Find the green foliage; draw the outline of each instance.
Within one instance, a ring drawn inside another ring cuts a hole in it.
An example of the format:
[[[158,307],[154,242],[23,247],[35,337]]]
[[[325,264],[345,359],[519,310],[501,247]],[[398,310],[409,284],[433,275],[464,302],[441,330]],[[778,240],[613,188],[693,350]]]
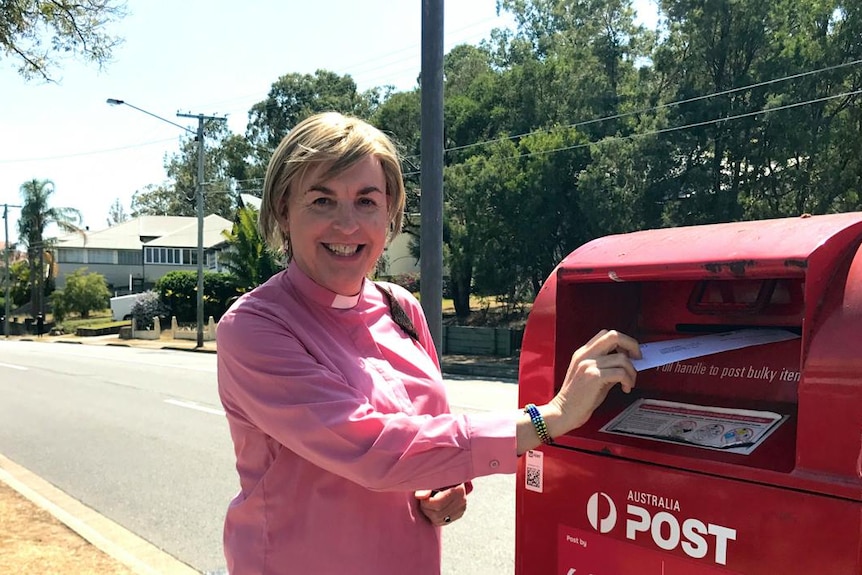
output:
[[[235,284],[244,291],[248,291],[261,284],[281,270],[282,266],[279,256],[269,249],[260,235],[257,224],[258,211],[251,207],[245,207],[237,211],[237,218],[230,233],[223,233],[229,245],[229,249],[223,251],[220,257],[224,266],[235,279]]]
[[[106,28],[111,22],[121,19],[125,14],[124,3],[109,0],[4,0],[0,12],[0,48],[9,57],[18,62],[18,71],[25,78],[40,77],[45,80],[50,80],[49,71],[56,65],[56,54],[65,55],[72,54],[101,65],[109,60],[112,52],[119,42],[118,38],[107,33]]]
[[[53,318],[56,323],[63,322],[66,318],[69,312],[66,301],[64,291],[62,290],[57,290],[50,294],[49,299],[51,307]]]
[[[197,170],[199,149],[194,137],[190,136],[183,139],[180,151],[165,160],[165,169],[170,181],[159,185],[149,185],[133,194],[131,208],[133,217],[145,215],[196,216]],[[204,179],[204,202],[205,214],[217,214],[228,219],[232,216],[234,205],[228,171],[231,166],[221,146],[221,141],[230,140],[229,131],[224,122],[212,120],[205,124]]]
[[[54,207],[49,204],[55,189],[53,181],[32,179],[21,185],[20,190],[23,201],[23,205],[18,223],[18,235],[27,247],[32,310],[34,314],[43,309],[44,296],[51,282],[53,267],[53,254],[49,250],[51,243],[44,238],[44,231],[51,225],[55,225],[65,232],[85,235],[84,231],[79,227],[82,221],[80,210],[68,207]]]
[[[249,120],[247,137],[253,146],[265,150],[274,150],[283,138],[297,123],[318,112],[335,111],[366,118],[371,116],[377,97],[377,92],[359,94],[355,81],[348,75],[340,76],[333,72],[325,70],[317,70],[313,75],[293,73],[284,75],[271,85],[267,99],[254,105],[249,112]]]
[[[23,260],[11,263],[9,271],[10,281],[10,296],[13,308],[22,306],[30,300],[31,295],[29,277],[29,265],[26,260]]]
[[[80,268],[67,276],[64,289],[52,295],[52,301],[60,301],[64,311],[78,313],[80,317],[85,319],[89,317],[91,311],[103,310],[109,307],[110,292],[104,276],[97,273],[86,273],[86,268]],[[53,314],[57,314],[56,307]],[[62,292],[61,296],[55,295]]]
[[[160,278],[156,283],[155,288],[160,300],[170,314],[176,317],[179,323],[191,323],[196,322],[197,314],[197,273],[192,271],[173,271]],[[235,278],[228,274],[209,272],[204,272],[204,320],[212,315],[217,322],[241,292],[236,283]]]

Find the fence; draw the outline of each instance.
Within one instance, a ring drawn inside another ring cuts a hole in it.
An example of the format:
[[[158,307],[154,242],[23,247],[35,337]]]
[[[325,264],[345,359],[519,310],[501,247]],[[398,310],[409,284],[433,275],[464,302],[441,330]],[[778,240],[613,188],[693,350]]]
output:
[[[453,354],[476,355],[508,357],[516,355],[520,349],[523,336],[523,330],[514,330],[502,328],[455,326],[448,326],[444,325],[442,331],[442,354]]]

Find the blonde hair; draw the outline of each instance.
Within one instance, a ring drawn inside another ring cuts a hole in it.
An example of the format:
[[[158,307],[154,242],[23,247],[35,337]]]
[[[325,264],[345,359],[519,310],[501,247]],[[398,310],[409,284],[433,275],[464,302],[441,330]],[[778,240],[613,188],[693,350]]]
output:
[[[399,157],[393,142],[379,130],[362,120],[333,112],[328,112],[312,116],[297,124],[281,142],[269,162],[265,177],[258,225],[265,242],[274,249],[285,252],[288,262],[292,256],[289,241],[289,235],[279,226],[279,218],[287,208],[286,198],[292,193],[291,187],[296,185],[313,166],[326,165],[326,171],[321,175],[325,179],[335,177],[366,157],[373,156],[380,161],[385,176],[390,228],[388,240],[394,238],[401,230],[405,199],[405,193]]]

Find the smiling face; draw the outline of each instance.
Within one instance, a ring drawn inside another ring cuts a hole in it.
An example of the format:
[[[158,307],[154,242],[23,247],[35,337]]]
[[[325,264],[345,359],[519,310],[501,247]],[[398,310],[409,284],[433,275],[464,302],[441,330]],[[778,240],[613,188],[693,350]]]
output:
[[[375,266],[385,247],[389,223],[388,200],[384,172],[379,160],[373,156],[367,156],[336,176],[324,180],[328,165],[319,165],[312,168],[290,190],[286,200],[286,210],[282,208],[279,222],[282,230],[289,235],[292,254],[292,265],[297,265],[316,283],[340,295],[351,296],[360,292],[363,280]]]

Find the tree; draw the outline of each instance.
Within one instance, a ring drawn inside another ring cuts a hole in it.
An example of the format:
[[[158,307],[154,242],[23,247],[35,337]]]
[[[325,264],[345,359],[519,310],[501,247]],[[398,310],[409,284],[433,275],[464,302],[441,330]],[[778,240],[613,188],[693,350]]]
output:
[[[112,227],[128,220],[128,216],[119,198],[116,198],[109,209],[107,220],[107,226]]]
[[[97,273],[86,273],[86,268],[81,268],[66,277],[66,282],[63,290],[59,290],[52,295],[52,301],[56,298],[61,301],[63,310],[67,312],[77,312],[81,318],[88,318],[91,311],[98,311],[108,307],[110,294],[105,277]],[[55,295],[61,293],[61,296]]]
[[[268,156],[295,125],[304,119],[318,112],[334,111],[369,119],[381,97],[379,90],[373,90],[359,94],[355,81],[348,75],[340,76],[333,72],[325,70],[317,70],[314,75],[293,73],[285,75],[272,84],[267,99],[254,105],[250,111],[247,138],[258,153]]]
[[[131,207],[133,218],[145,215],[196,216],[197,168],[199,149],[195,138],[191,136],[183,139],[180,151],[166,160],[164,166],[170,181],[157,185],[149,185],[133,194]],[[226,218],[232,217],[234,209],[234,196],[227,172],[228,167],[221,141],[231,139],[230,133],[224,122],[208,121],[205,125],[204,184],[203,189],[205,214],[217,214]]]
[[[230,233],[223,233],[230,247],[221,253],[220,257],[224,266],[235,279],[238,286],[246,292],[261,284],[281,270],[282,265],[277,255],[270,250],[259,233],[257,223],[258,211],[251,207],[245,207],[238,210],[236,220]]]
[[[112,51],[120,42],[119,38],[110,34],[106,31],[109,24],[122,18],[126,14],[124,4],[116,0],[4,0],[0,6],[0,46],[7,57],[18,62],[18,71],[26,79],[37,77],[50,81],[50,70],[57,65],[57,54],[70,54],[101,65],[110,59]]]
[[[33,179],[21,185],[20,190],[23,201],[23,205],[18,223],[18,235],[27,247],[31,293],[32,314],[42,313],[44,308],[45,280],[52,277],[52,266],[45,266],[46,253],[50,246],[43,236],[48,226],[55,225],[64,231],[84,235],[84,231],[79,227],[82,220],[81,213],[75,208],[50,206],[50,198],[56,190],[52,181]]]
[[[27,261],[22,260],[11,263],[9,271],[10,281],[10,296],[13,308],[22,306],[31,300],[31,294],[29,276],[29,265]]]

